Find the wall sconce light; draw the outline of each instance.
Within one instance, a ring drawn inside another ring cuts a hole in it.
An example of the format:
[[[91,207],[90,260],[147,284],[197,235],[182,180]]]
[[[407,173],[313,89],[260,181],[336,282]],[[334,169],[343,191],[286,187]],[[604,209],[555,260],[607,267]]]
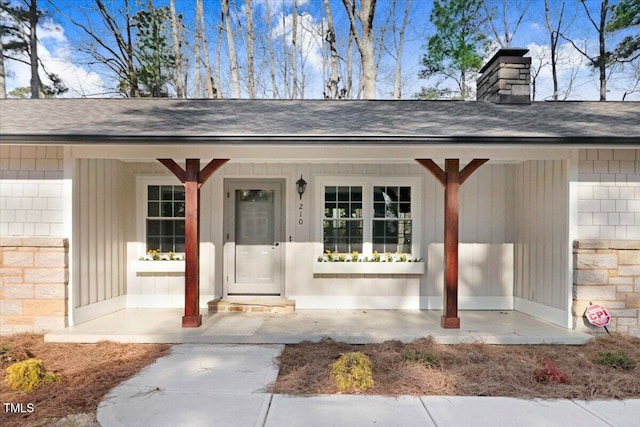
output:
[[[302,174],[300,178],[300,179],[296,181],[296,188],[301,200],[302,196],[304,193],[306,189],[307,183],[302,177]]]

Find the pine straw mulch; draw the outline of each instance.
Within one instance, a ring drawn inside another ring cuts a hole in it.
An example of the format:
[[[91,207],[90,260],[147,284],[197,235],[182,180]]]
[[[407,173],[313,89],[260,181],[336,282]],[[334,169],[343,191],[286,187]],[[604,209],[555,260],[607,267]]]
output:
[[[444,395],[467,396],[503,396],[523,398],[618,399],[640,398],[640,338],[614,334],[597,338],[582,346],[550,345],[501,345],[471,344],[443,345],[435,343],[431,338],[420,339],[408,344],[390,340],[382,344],[352,345],[325,339],[318,343],[306,342],[287,346],[279,359],[280,372],[276,382],[267,390],[273,393],[309,395],[339,393],[330,376],[330,367],[344,352],[361,351],[371,358],[375,386],[362,394],[383,395]],[[598,353],[622,351],[637,364],[634,369],[624,370],[594,363]],[[540,382],[535,379],[535,373],[548,358],[568,376],[568,383]],[[427,356],[435,365],[428,368],[428,363],[415,363],[416,358]]]
[[[103,342],[92,344],[45,343],[43,335],[31,334],[0,336],[0,366],[2,373],[0,377],[0,392],[2,403],[32,403],[35,410],[31,413],[20,414],[8,413],[0,407],[0,425],[21,427],[50,425],[53,421],[71,414],[94,413],[103,396],[121,382],[131,377],[160,357],[168,353],[170,346],[163,344],[123,344],[111,342]],[[28,393],[15,392],[5,383],[6,369],[11,363],[33,357],[42,360],[46,369],[62,376],[61,382],[45,385]]]

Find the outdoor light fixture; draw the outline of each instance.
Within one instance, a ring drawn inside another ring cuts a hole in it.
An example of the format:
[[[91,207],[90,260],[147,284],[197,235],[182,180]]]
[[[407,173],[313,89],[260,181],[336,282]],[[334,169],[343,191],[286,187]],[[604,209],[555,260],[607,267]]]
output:
[[[304,193],[306,189],[307,183],[302,177],[302,174],[300,178],[300,179],[296,181],[296,188],[301,200],[302,196]]]

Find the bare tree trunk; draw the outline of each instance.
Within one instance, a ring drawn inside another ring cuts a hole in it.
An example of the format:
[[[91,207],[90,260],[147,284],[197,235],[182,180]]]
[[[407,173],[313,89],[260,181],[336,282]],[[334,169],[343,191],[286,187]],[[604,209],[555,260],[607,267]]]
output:
[[[125,13],[127,36],[126,46],[127,56],[127,64],[129,75],[129,82],[130,86],[129,93],[129,97],[139,97],[140,93],[138,85],[137,73],[134,62],[134,52],[132,34],[131,16],[130,13],[129,1],[125,0]],[[115,33],[113,34],[119,35],[119,33]]]
[[[253,12],[253,0],[246,0],[245,4],[245,8],[247,16],[247,70],[248,74],[247,78],[249,99],[250,97],[252,99],[256,97],[255,82],[254,55],[254,46],[255,36]]]
[[[608,9],[608,0],[603,0],[601,5],[599,26],[598,30],[599,34],[599,51],[598,64],[600,84],[600,101],[605,101],[607,89],[606,68],[607,61],[606,52],[605,29]]]
[[[466,72],[464,71],[461,72],[460,81],[460,90],[461,98],[462,100],[466,100]]]
[[[376,0],[361,0],[360,5],[360,9],[354,13],[354,8],[355,4],[350,0],[342,0],[348,15],[354,39],[360,54],[361,62],[361,86],[363,90],[363,95],[365,99],[374,99],[376,95],[376,72],[375,65],[374,44],[373,23],[376,4]],[[358,34],[356,22],[356,16],[360,22],[362,34]]]
[[[223,28],[222,15],[220,22],[218,26],[218,32],[216,48],[216,55],[215,70],[216,80],[219,86],[216,94],[216,98],[223,98],[222,87],[221,62],[221,58],[222,36]]]
[[[327,86],[329,90],[329,99],[338,99],[339,95],[338,88],[339,81],[338,70],[338,54],[336,40],[336,33],[330,4],[329,0],[323,0],[325,8],[328,28],[325,38],[329,45],[331,58],[330,63],[330,77]]]
[[[275,60],[275,53],[273,41],[272,27],[271,25],[272,17],[270,7],[270,2],[266,0],[265,5],[265,16],[267,28],[267,44],[269,59],[269,71],[271,79],[272,91],[272,98],[275,99],[278,97],[277,83],[276,79]]]
[[[170,0],[171,25],[174,55],[174,63],[176,78],[175,77],[176,92],[177,98],[184,98],[185,94],[182,71],[182,58],[180,36],[177,15],[176,16],[175,0]]]
[[[607,65],[606,42],[605,34],[606,28],[606,19],[608,11],[608,0],[602,0],[600,4],[600,17],[597,23],[593,18],[585,0],[580,0],[588,19],[598,34],[599,44],[599,49],[598,56],[593,56],[588,54],[587,46],[582,49],[572,40],[560,33],[561,37],[572,44],[572,45],[579,53],[590,61],[592,66],[598,69],[599,73],[600,93],[600,101],[606,101],[606,93],[607,75],[606,71]]]
[[[353,95],[353,44],[353,31],[350,29],[349,34],[347,50],[347,74],[346,97],[348,99],[352,99]]]
[[[1,38],[0,39],[0,99],[5,99],[6,97],[6,80],[4,62],[4,50]]]
[[[290,56],[292,75],[292,99],[296,99],[298,96],[298,87],[297,54],[297,19],[298,17],[297,0],[293,0],[292,25],[292,33],[291,42],[292,44]]]
[[[200,51],[202,34],[200,24],[203,14],[202,0],[196,0],[196,16],[194,42],[194,98],[202,98],[202,90],[201,86],[202,80],[201,76],[202,60]]]
[[[553,85],[553,91],[552,100],[558,100],[558,83],[557,60],[557,47],[559,39],[559,35],[562,23],[565,5],[564,0],[562,3],[559,18],[555,27],[552,25],[551,20],[550,7],[549,0],[545,0],[544,4],[545,6],[545,15],[546,25],[549,32],[552,75]]]
[[[289,99],[291,94],[290,90],[289,81],[289,59],[290,57],[289,50],[286,38],[286,14],[283,12],[282,15],[282,42],[283,54],[284,60],[282,61],[283,71],[283,85],[284,91],[283,98]],[[282,0],[282,8],[284,12],[286,8],[285,4],[285,0]]]
[[[204,17],[204,9],[203,5],[202,0],[197,0],[200,4],[200,24],[202,43],[203,43],[202,48],[204,52],[203,64],[205,71],[205,81],[206,97],[210,99],[215,97],[213,82],[213,77],[210,62],[210,58],[208,46],[208,41],[207,34]]]
[[[40,98],[40,87],[41,85],[38,72],[38,63],[37,40],[37,29],[38,19],[37,0],[31,0],[29,7],[29,50],[31,74],[30,84],[31,92],[31,98]]]
[[[399,34],[399,38],[396,51],[397,53],[396,63],[394,77],[394,86],[393,97],[396,99],[401,99],[402,95],[402,61],[403,49],[405,38],[406,29],[409,22],[409,15],[413,0],[406,0],[405,8],[402,22]]]
[[[238,65],[238,63],[234,43],[231,19],[229,9],[229,0],[221,0],[222,15],[224,17],[227,40],[232,85],[234,98],[240,98],[240,83]]]

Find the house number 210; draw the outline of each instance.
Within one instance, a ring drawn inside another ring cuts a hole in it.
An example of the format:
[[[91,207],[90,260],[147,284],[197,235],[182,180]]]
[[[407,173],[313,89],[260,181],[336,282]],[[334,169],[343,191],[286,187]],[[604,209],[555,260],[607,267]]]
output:
[[[303,225],[304,222],[303,217],[303,204],[299,204],[299,219],[298,221],[299,225]]]

